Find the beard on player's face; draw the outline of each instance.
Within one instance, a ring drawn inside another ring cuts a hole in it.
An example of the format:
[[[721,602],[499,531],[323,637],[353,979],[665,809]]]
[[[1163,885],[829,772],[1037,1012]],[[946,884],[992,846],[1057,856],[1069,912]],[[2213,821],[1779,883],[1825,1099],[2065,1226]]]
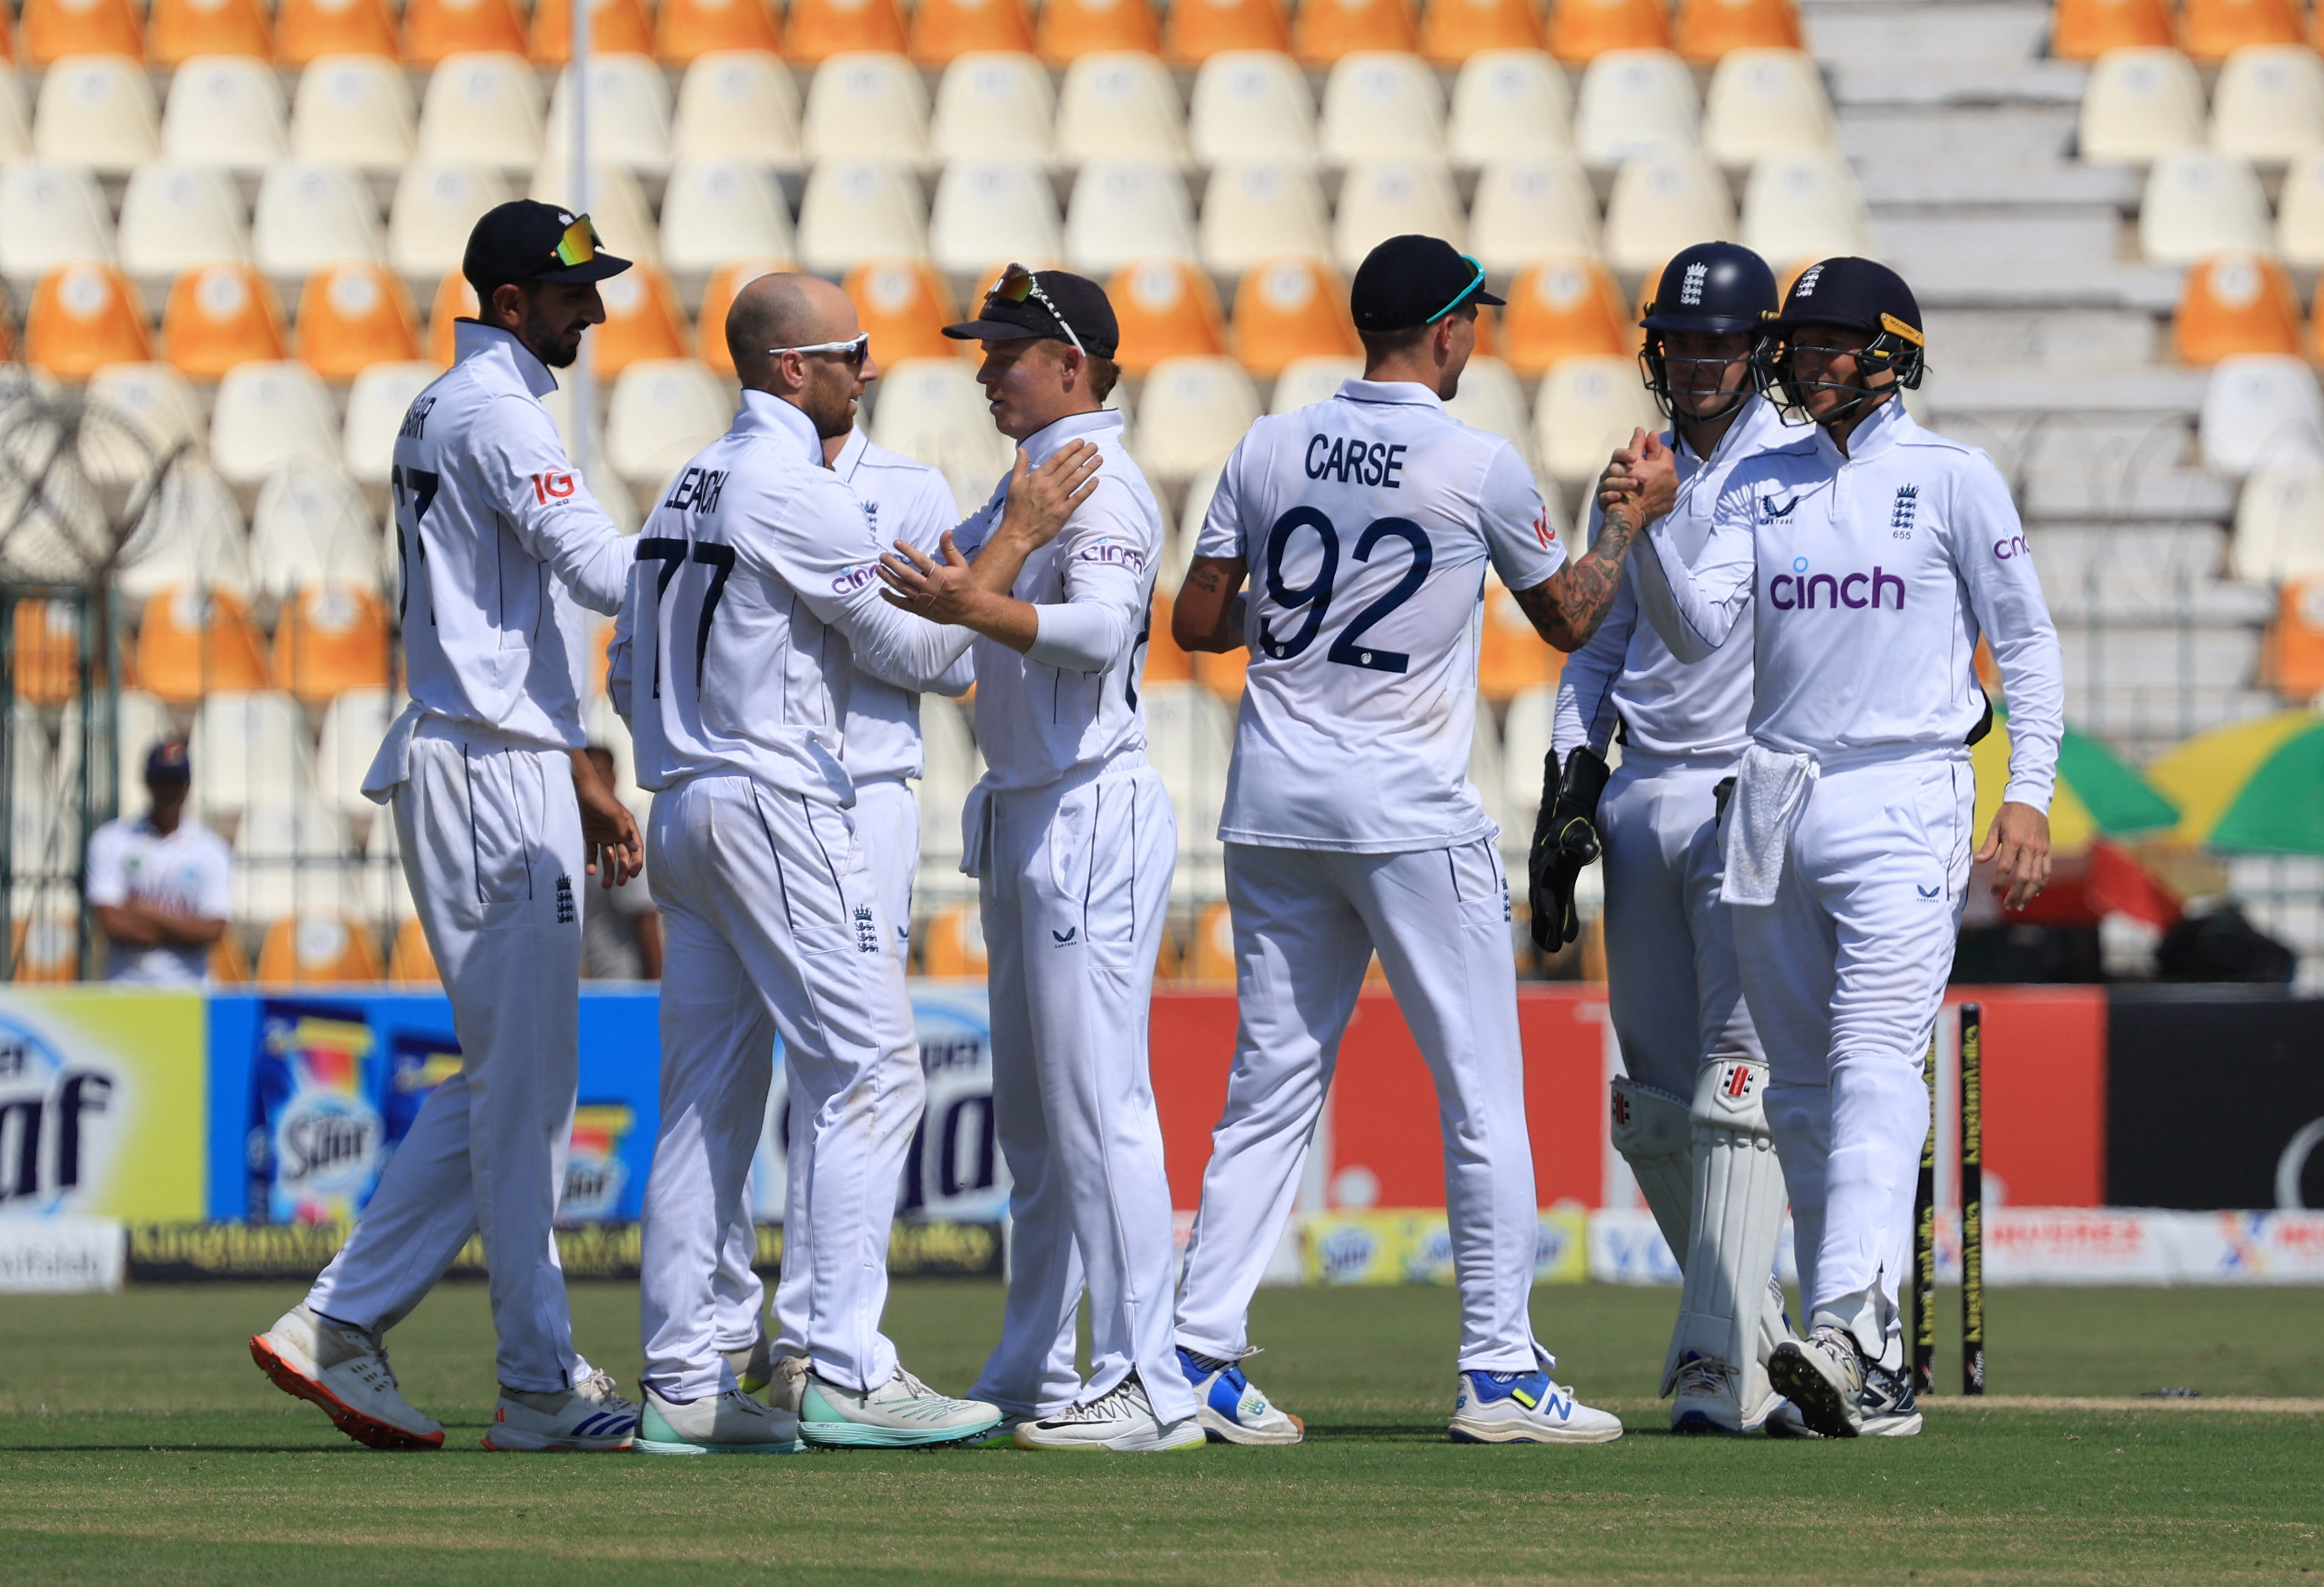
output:
[[[517,288],[521,295],[518,324],[512,328],[519,340],[549,368],[568,368],[577,361],[583,337],[588,326],[604,320],[603,308],[594,284],[539,283]]]

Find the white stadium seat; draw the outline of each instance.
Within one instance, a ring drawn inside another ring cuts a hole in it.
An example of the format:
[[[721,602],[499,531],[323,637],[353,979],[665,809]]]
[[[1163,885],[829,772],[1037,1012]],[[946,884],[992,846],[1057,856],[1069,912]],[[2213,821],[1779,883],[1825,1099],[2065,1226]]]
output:
[[[2324,576],[2324,462],[2307,460],[2262,466],[2249,476],[2242,488],[2236,517],[2231,554],[2231,573],[2239,580],[2264,586]]]
[[[339,420],[320,379],[304,363],[290,362],[251,362],[231,368],[221,381],[212,418],[210,452],[214,466],[227,483],[251,494],[279,468],[303,462],[333,468],[339,467]]]
[[[1264,51],[1228,51],[1211,56],[1196,72],[1188,122],[1194,157],[1207,164],[1242,160],[1313,161],[1316,156],[1314,104],[1305,76],[1289,56]]]
[[[207,696],[196,708],[189,748],[194,773],[193,802],[204,816],[237,816],[252,804],[281,806],[308,780],[304,720],[299,705],[286,693],[269,691],[217,691]]]
[[[388,262],[396,272],[418,282],[431,283],[460,267],[469,230],[488,209],[515,196],[497,169],[488,165],[445,164],[414,161],[399,176],[392,204],[387,234]]]
[[[395,691],[373,688],[346,690],[334,697],[323,711],[315,771],[318,791],[346,817],[374,819],[378,824],[392,827],[392,820],[362,793],[362,785],[388,727],[403,706]]]
[[[112,263],[115,256],[113,217],[96,179],[85,166],[26,156],[0,163],[0,275],[27,281],[61,265],[82,263]]]
[[[1508,816],[1503,798],[1504,771],[1501,742],[1487,710],[1480,710],[1472,733],[1467,770],[1469,780],[1477,791],[1488,818],[1502,829],[1504,848],[1515,843],[1516,824]],[[1497,585],[1500,582],[1497,573],[1488,573],[1489,582]]]
[[[1511,440],[1530,467],[1537,467],[1535,439],[1523,386],[1507,363],[1496,356],[1472,356],[1463,372],[1456,395],[1445,402],[1447,411],[1461,422]],[[1553,521],[1561,516],[1552,505]]]
[[[1698,152],[1687,148],[1637,157],[1626,163],[1617,174],[1604,218],[1605,257],[1618,271],[1637,272],[1656,270],[1674,254],[1699,240],[1732,235],[1734,219],[1727,184],[1719,171]]]
[[[1102,281],[1114,270],[1141,258],[1195,256],[1194,221],[1183,179],[1176,165],[1155,161],[1108,159],[1085,162],[1074,181],[1064,235],[1064,254],[1075,270]]]
[[[1163,562],[1157,575],[1157,587],[1175,599],[1191,563],[1212,501],[1223,471],[1223,457],[1204,465],[1185,483],[1185,498],[1175,531],[1166,544]]]
[[[1183,481],[1231,450],[1260,413],[1256,389],[1240,364],[1223,357],[1179,357],[1161,360],[1151,370],[1140,396],[1140,433],[1137,458],[1148,475],[1167,484]]]
[[[1345,380],[1362,376],[1364,362],[1360,358],[1333,355],[1312,355],[1293,360],[1277,378],[1268,407],[1269,414],[1284,414],[1333,398]]]
[[[1181,860],[1173,880],[1173,895],[1183,901],[1218,892],[1221,844],[1216,837],[1233,744],[1234,723],[1231,707],[1198,682],[1151,682],[1141,691],[1140,705],[1145,722],[1148,753],[1172,801]]]
[[[301,278],[326,265],[349,261],[383,262],[383,250],[375,205],[367,183],[353,167],[286,161],[270,167],[260,182],[252,231],[253,255],[259,270],[272,276]]]
[[[2302,269],[2324,268],[2324,150],[2294,160],[2283,177],[2278,198],[2274,250],[2287,265]]]
[[[1451,159],[1457,166],[1474,167],[1499,158],[1571,152],[1572,144],[1572,97],[1563,69],[1544,51],[1533,50],[1491,50],[1473,53],[1462,66],[1454,85],[1447,143]]]
[[[253,594],[243,514],[226,484],[208,469],[194,467],[174,470],[161,484],[130,544],[115,583],[121,594],[133,602],[143,602],[172,586],[198,586],[225,592],[247,604]]]
[[[133,687],[121,689],[116,706],[116,763],[119,790],[118,807],[124,811],[138,809],[146,797],[143,780],[143,770],[146,757],[157,741],[177,731],[169,708],[151,692]]]
[[[1784,263],[1844,255],[1867,255],[1871,250],[1870,223],[1863,198],[1847,161],[1834,152],[1767,155],[1753,167],[1745,192],[1741,225],[1742,244],[1781,268]]]
[[[659,235],[638,177],[622,165],[592,163],[586,203],[576,203],[571,167],[544,161],[535,173],[529,195],[534,199],[587,212],[606,248],[618,256],[646,263],[659,263]]]
[[[159,161],[143,163],[132,173],[124,194],[117,239],[121,265],[133,277],[165,280],[195,266],[217,263],[248,263],[252,255],[240,196],[227,170],[213,164]]]
[[[268,63],[241,56],[207,56],[188,60],[173,76],[161,127],[161,152],[171,161],[209,163],[253,172],[289,154],[285,107],[280,83]]]
[[[2324,460],[2324,393],[2319,393],[2315,374],[2302,359],[2289,355],[2245,355],[2224,359],[2211,370],[2199,420],[2198,439],[2203,466],[2240,477],[2268,466],[2312,466]]]
[[[69,56],[54,62],[41,83],[33,126],[33,150],[41,158],[93,169],[100,174],[119,174],[160,155],[159,127],[152,90],[143,66],[123,56]]]
[[[2201,83],[2191,62],[2176,50],[2157,47],[2116,49],[2105,52],[2092,66],[2080,109],[2078,144],[2082,160],[2103,163],[2145,163],[2166,152],[2194,146],[2204,141],[2204,99]]]
[[[301,753],[290,790],[280,789],[281,778],[270,775],[258,782],[247,808],[238,809],[234,876],[237,918],[253,922],[270,922],[295,914],[312,913],[321,919],[360,909],[362,901],[346,862],[351,856],[344,817],[311,788],[311,774]]]
[[[924,770],[919,800],[923,855],[958,858],[963,835],[958,811],[983,771],[962,704],[952,698],[929,692],[921,697],[920,714]]]
[[[1324,258],[1331,253],[1329,213],[1311,164],[1302,160],[1222,164],[1209,177],[1198,232],[1200,257],[1208,269],[1234,277],[1267,259],[1292,255]]]
[[[300,463],[276,473],[261,490],[251,520],[249,553],[256,589],[262,595],[281,600],[306,585],[335,580],[373,589],[383,588],[380,536],[372,511],[352,481],[338,472]]]
[[[1593,168],[1616,168],[1641,154],[1694,148],[1697,139],[1699,103],[1692,76],[1676,55],[1663,50],[1610,50],[1599,54],[1583,71],[1573,124],[1573,145],[1583,161]]]
[[[866,260],[881,257],[927,258],[926,219],[918,181],[909,170],[883,160],[825,160],[815,168],[807,182],[797,228],[800,263],[808,270],[835,275]]]
[[[1444,94],[1434,72],[1417,55],[1361,50],[1343,56],[1334,64],[1326,81],[1318,134],[1319,148],[1325,160],[1342,163],[1383,159],[1414,159],[1444,152]]]
[[[2324,146],[2324,61],[2306,44],[2250,46],[2236,51],[2223,66],[2214,89],[2210,136],[2211,146],[2258,164],[2282,164]]]
[[[2264,193],[2250,166],[2240,158],[2205,148],[2174,150],[2157,157],[2149,171],[2139,215],[2139,236],[2142,253],[2151,264],[2192,264],[2218,253],[2235,250],[2266,253],[2272,248],[2273,232]]]
[[[0,161],[23,157],[32,153],[32,140],[21,90],[13,71],[0,63]]]
[[[1614,449],[1629,442],[1635,428],[1660,429],[1665,421],[1639,381],[1637,361],[1628,357],[1596,355],[1565,359],[1549,371],[1541,383],[1535,407],[1536,449],[1544,470],[1561,485],[1571,487],[1598,476]]]
[[[807,161],[883,159],[918,164],[927,156],[927,103],[919,73],[904,56],[866,51],[849,51],[831,55],[817,69],[808,89],[802,134],[803,149]]]
[[[1480,171],[1471,209],[1469,235],[1472,253],[1490,271],[1505,273],[1554,254],[1595,256],[1600,249],[1600,220],[1594,192],[1587,174],[1570,152],[1541,152],[1488,160]]]
[[[421,107],[416,152],[420,161],[442,164],[476,164],[530,172],[539,161],[542,144],[542,97],[538,76],[521,55],[483,51],[448,56],[429,76]]]
[[[358,484],[378,492],[388,484],[394,439],[411,402],[440,372],[426,361],[373,364],[360,372],[350,387],[344,430],[343,455],[347,475]]]
[[[1043,165],[1019,157],[988,156],[957,159],[945,168],[936,188],[928,226],[928,253],[939,269],[961,276],[973,275],[1026,252],[1051,258],[1061,253],[1063,234],[1054,189]]]
[[[994,429],[982,391],[965,360],[947,357],[903,359],[890,366],[876,386],[870,436],[872,440],[939,470],[945,475],[963,514],[981,506],[1012,465],[1015,445]]]
[[[190,442],[198,447],[205,438],[207,424],[198,397],[188,379],[173,366],[160,362],[109,364],[94,372],[88,385],[86,401],[90,409],[106,411],[134,427],[152,458],[162,457],[174,448]]]
[[[671,106],[669,88],[659,68],[646,56],[604,53],[590,57],[588,152],[592,164],[602,162],[640,173],[659,174],[669,170],[671,158]],[[573,155],[573,74],[569,67],[560,73],[549,102],[542,159],[549,164],[570,164]]]
[[[1373,246],[1391,236],[1414,232],[1443,238],[1458,248],[1467,247],[1466,223],[1449,168],[1434,159],[1418,158],[1365,162],[1349,169],[1342,184],[1334,224],[1333,252],[1342,268],[1351,275]]]
[[[1055,150],[1061,161],[1073,165],[1094,158],[1139,158],[1184,162],[1189,152],[1184,111],[1168,69],[1157,57],[1134,52],[1096,51],[1078,57],[1065,72],[1056,116]]]
[[[734,407],[719,378],[704,364],[690,359],[641,360],[624,370],[613,386],[606,426],[607,459],[616,473],[643,499],[660,500],[661,489],[692,456],[730,429]]]
[[[1047,161],[1053,152],[1055,103],[1047,74],[1034,56],[1003,51],[972,51],[954,59],[938,84],[929,137],[931,152],[940,161],[998,156]]]
[[[671,139],[674,158],[740,158],[794,170],[802,164],[798,100],[793,79],[779,56],[755,50],[706,52],[688,66],[678,88]]]
[[[1504,835],[1530,833],[1537,817],[1543,789],[1544,759],[1553,747],[1557,689],[1556,684],[1533,686],[1513,697],[1507,706],[1502,743],[1502,802],[1508,817]]]
[[[793,228],[779,180],[769,167],[734,159],[683,159],[671,168],[663,200],[659,246],[663,264],[674,272],[708,272],[730,261],[752,257],[790,258],[796,251]]]
[[[1714,69],[1706,97],[1702,138],[1704,152],[1723,167],[1742,170],[1768,156],[1832,149],[1837,142],[1833,115],[1812,58],[1794,49],[1745,48],[1729,51]]]
[[[290,133],[290,152],[298,160],[346,163],[370,171],[399,171],[414,156],[417,136],[416,115],[408,82],[396,62],[373,55],[336,55],[318,58],[302,72],[293,99]]]

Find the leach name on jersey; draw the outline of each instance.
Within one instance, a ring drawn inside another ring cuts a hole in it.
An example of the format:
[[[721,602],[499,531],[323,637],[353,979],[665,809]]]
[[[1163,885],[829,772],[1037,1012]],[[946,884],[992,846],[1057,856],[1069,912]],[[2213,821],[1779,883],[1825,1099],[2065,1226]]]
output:
[[[2062,731],[2062,669],[2060,645],[2006,484],[1985,453],[1923,429],[1893,400],[1857,427],[1845,457],[1822,430],[1739,463],[1718,498],[1709,540],[1691,571],[1665,521],[1653,527],[1638,589],[1642,608],[1681,660],[1701,660],[1720,645],[1756,599],[1756,683],[1749,724],[1753,738],[1778,751],[1810,753],[1821,760],[1957,755],[1987,709],[1971,662],[1980,634],[1987,641],[2009,692],[2012,770],[2004,798],[2047,810]]]
[[[1456,421],[1434,394],[1417,383],[1349,380],[1330,401],[1258,421],[1228,460],[1196,546],[1197,556],[1244,561],[1250,578],[1244,628],[1250,658],[1219,835],[1225,842],[1372,854],[1448,847],[1489,835],[1495,829],[1466,773],[1473,733],[1487,560],[1511,589],[1532,589],[1555,574],[1566,559],[1529,472],[1508,440]]]

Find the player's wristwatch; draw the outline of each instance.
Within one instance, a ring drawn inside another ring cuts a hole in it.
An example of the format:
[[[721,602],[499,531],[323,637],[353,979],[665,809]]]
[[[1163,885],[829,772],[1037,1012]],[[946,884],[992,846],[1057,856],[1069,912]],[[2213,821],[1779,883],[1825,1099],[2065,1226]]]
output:
[[[1602,850],[1595,825],[1599,802],[1610,772],[1603,759],[1584,746],[1568,753],[1562,771],[1554,751],[1545,757],[1543,799],[1529,854],[1529,931],[1537,948],[1547,954],[1574,941],[1581,935],[1575,899],[1581,870],[1599,858]]]

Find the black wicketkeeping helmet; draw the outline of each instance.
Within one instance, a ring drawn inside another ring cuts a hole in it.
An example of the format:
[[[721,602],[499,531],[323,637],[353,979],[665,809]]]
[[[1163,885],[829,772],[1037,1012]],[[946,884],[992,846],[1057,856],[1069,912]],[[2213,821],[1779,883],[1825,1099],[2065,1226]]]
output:
[[[1846,392],[1849,398],[1822,421],[1828,424],[1845,422],[1887,395],[1891,388],[1824,381],[1807,383],[1795,378],[1793,355],[1801,350],[1830,349],[1831,337],[1818,337],[1820,327],[1860,332],[1871,339],[1857,355],[1859,377],[1884,367],[1895,372],[1894,389],[1917,389],[1925,371],[1925,333],[1915,297],[1898,273],[1871,260],[1844,255],[1809,266],[1794,283],[1754,364],[1760,392],[1775,402],[1788,423],[1812,422],[1805,397],[1818,388]]]
[[[1665,351],[1665,333],[1674,331],[1758,337],[1776,311],[1778,296],[1773,271],[1755,252],[1732,243],[1715,241],[1694,245],[1674,256],[1663,271],[1641,322],[1646,333],[1640,360],[1646,384],[1666,417],[1679,422],[1671,391],[1672,364],[1680,364],[1681,388],[1692,390],[1695,365],[1729,364],[1732,359],[1672,359]],[[1686,421],[1713,422],[1728,415],[1751,392],[1748,383],[1713,411],[1684,414]]]

